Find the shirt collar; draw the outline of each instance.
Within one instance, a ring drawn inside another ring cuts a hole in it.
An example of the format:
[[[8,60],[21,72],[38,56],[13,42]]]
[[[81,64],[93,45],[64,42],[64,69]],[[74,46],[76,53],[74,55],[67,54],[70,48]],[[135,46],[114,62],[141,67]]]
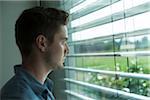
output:
[[[36,78],[32,76],[31,73],[30,73],[21,66],[23,65],[16,65],[15,67],[14,65],[14,70],[16,75],[23,78],[25,81],[25,83],[26,81],[28,85],[29,83],[29,85],[36,94],[41,94],[45,91],[43,90],[49,89],[47,90],[52,91],[52,87],[53,83],[49,78],[47,78],[44,84],[41,84],[38,80],[34,79]]]

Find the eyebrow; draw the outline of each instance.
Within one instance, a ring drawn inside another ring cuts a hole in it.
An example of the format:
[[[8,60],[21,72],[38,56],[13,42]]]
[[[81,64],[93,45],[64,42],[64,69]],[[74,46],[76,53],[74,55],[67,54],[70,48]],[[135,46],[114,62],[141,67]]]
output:
[[[66,37],[62,37],[62,39],[67,41],[69,39]]]

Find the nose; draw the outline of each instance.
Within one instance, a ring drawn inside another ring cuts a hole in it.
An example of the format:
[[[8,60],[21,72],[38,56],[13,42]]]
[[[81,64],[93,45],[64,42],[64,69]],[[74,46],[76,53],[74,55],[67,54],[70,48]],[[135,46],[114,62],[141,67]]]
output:
[[[65,50],[65,54],[69,54],[69,48],[67,42],[66,45],[64,46],[66,46]]]

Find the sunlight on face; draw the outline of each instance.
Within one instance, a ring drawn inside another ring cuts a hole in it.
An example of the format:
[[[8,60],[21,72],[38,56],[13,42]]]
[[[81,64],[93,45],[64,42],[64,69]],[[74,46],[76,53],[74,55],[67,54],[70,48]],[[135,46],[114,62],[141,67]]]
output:
[[[61,26],[60,30],[59,32],[55,34],[53,43],[49,45],[48,51],[47,51],[45,55],[46,61],[48,64],[50,66],[54,69],[63,68],[63,65],[65,57],[67,52],[69,52],[68,45],[67,47],[67,42],[66,42],[68,38],[67,27],[65,26]]]

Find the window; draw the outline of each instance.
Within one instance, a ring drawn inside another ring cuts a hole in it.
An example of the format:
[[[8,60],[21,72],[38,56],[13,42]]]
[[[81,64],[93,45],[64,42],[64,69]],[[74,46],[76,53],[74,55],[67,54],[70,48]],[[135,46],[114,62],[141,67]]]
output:
[[[62,8],[70,12],[71,16],[69,23],[69,38],[70,38],[68,43],[71,49],[70,53],[67,58],[65,65],[65,76],[64,80],[66,84],[66,92],[68,100],[101,100],[111,100],[115,99],[120,100],[125,100],[129,99],[138,100],[146,100],[150,99],[150,19],[150,0],[64,0]]]

